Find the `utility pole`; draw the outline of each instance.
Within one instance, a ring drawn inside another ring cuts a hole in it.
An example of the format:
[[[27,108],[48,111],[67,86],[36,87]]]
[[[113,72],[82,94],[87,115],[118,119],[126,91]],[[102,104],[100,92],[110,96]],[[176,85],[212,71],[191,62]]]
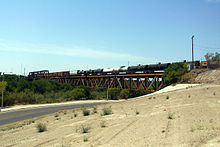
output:
[[[0,113],[2,108],[3,110],[3,103],[4,91],[4,73],[3,71],[3,75],[2,88],[2,99]]]
[[[193,44],[194,34],[191,39],[192,39],[192,59],[193,69],[194,67],[194,53],[193,46],[194,48]]]

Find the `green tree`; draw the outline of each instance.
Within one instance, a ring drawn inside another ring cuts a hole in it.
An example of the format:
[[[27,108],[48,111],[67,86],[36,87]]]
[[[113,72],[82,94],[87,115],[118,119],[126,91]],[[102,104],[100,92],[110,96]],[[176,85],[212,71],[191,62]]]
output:
[[[120,89],[116,88],[109,88],[108,90],[108,94],[110,99],[117,100],[119,96],[120,92]]]
[[[4,83],[4,91],[3,89],[4,93],[5,94],[7,86],[7,82],[5,80]],[[0,97],[2,94],[2,90],[3,82],[0,82]]]
[[[163,80],[164,87],[165,86],[167,86],[173,83],[175,83],[179,81],[183,74],[184,75],[187,71],[187,65],[183,63],[173,63],[175,64],[171,64],[167,69],[166,68],[162,78]]]

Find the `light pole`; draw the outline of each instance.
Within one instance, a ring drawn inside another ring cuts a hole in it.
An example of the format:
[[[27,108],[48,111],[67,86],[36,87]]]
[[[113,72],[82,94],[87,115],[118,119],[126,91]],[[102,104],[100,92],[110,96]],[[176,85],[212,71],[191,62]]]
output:
[[[3,106],[4,94],[4,76],[5,72],[3,72],[3,76],[2,85],[2,100],[0,110],[0,113],[2,108],[3,110]],[[10,71],[9,73],[11,73]]]
[[[193,70],[194,68],[194,51],[193,46],[194,48],[193,44],[194,34],[191,39],[192,39],[192,58]]]

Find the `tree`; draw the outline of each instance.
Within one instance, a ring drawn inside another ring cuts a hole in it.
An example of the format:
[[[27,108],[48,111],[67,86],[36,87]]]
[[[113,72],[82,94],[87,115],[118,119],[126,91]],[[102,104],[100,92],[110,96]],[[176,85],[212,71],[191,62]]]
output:
[[[205,54],[205,58],[208,63],[209,64],[214,61],[220,60],[220,55],[217,51],[214,55],[214,53],[207,53]]]
[[[173,63],[175,64],[171,64],[166,70],[165,68],[165,73],[164,71],[163,78],[162,76],[164,86],[167,86],[174,83],[178,82],[182,76],[183,75],[187,72],[187,65],[183,63]]]
[[[7,83],[8,82],[4,81],[4,90],[3,89],[4,93],[5,95],[7,84]],[[0,82],[0,97],[2,94],[2,89],[3,83],[2,85],[3,82]]]

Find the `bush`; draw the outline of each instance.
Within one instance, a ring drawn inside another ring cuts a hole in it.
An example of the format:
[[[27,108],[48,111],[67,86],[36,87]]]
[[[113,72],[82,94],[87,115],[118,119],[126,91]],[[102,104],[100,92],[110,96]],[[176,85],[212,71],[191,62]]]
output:
[[[83,100],[91,98],[90,97],[90,92],[89,88],[78,87],[74,89],[71,91],[71,98],[75,99],[76,100]]]
[[[109,108],[104,108],[102,109],[103,111],[102,115],[109,115],[113,113],[111,107],[107,107]]]
[[[171,64],[167,69],[166,68],[162,78],[163,80],[164,86],[167,86],[173,84],[171,83],[175,83],[178,82],[181,78],[187,71],[187,65],[183,63],[173,63],[175,64]]]
[[[121,91],[119,95],[120,98],[124,99],[128,99],[130,96],[130,91],[126,89],[125,89],[121,90]]]
[[[83,116],[87,116],[90,115],[90,110],[87,110],[85,107],[82,112],[83,112]]]
[[[103,120],[100,124],[101,128],[103,128],[107,127],[105,120],[104,122]]]
[[[93,113],[97,113],[97,106],[93,106]]]
[[[90,129],[90,127],[86,126],[82,126],[82,133],[88,133]]]
[[[109,98],[113,100],[118,100],[119,95],[120,93],[120,89],[116,88],[109,88],[108,91]]]
[[[43,132],[47,130],[46,125],[42,123],[38,123],[40,124],[37,124],[37,128],[38,132]]]

